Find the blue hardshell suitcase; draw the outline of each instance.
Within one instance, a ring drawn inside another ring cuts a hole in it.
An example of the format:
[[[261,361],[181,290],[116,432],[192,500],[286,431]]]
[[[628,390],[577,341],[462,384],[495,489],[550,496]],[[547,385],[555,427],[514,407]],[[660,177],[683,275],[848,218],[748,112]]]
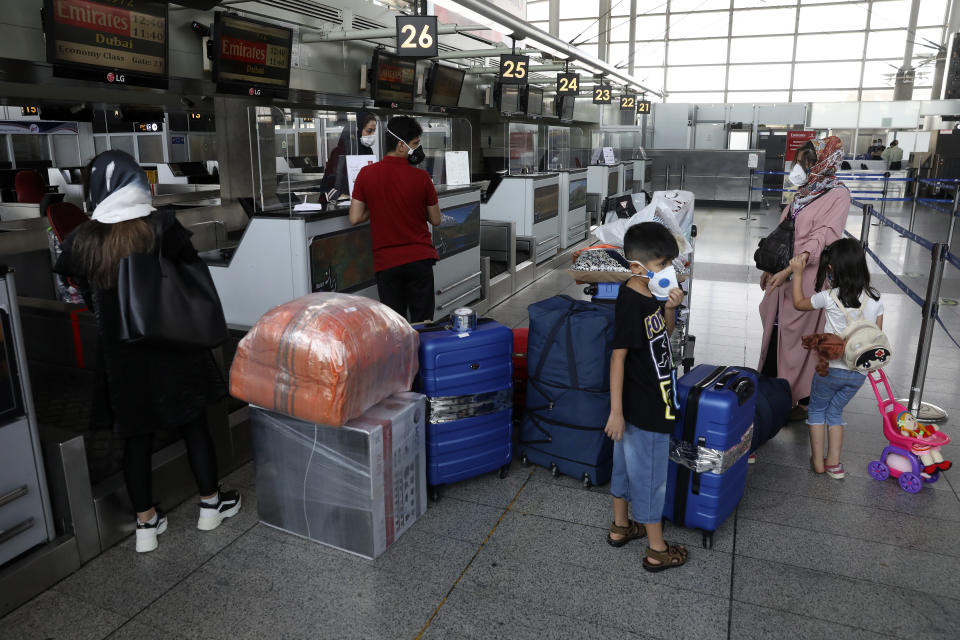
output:
[[[529,306],[530,326],[528,344],[528,377],[525,412],[520,434],[519,447],[522,461],[550,468],[555,475],[561,473],[583,480],[586,485],[601,485],[609,482],[612,470],[612,441],[603,433],[609,414],[609,367],[614,331],[614,305],[597,304],[564,296],[556,296]]]
[[[664,516],[678,526],[701,529],[704,533],[704,547],[713,547],[713,533],[736,508],[744,493],[756,402],[757,377],[753,371],[745,368],[716,366],[704,364],[696,367],[678,380],[678,395],[681,411],[671,442]]]
[[[592,301],[597,302],[605,301],[614,302],[617,300],[622,282],[602,282],[596,284],[596,292],[593,296]]]
[[[504,473],[512,458],[512,368],[513,334],[510,329],[492,320],[481,319],[475,329],[467,332],[455,331],[447,325],[420,324],[413,327],[420,333],[420,370],[416,385],[417,390],[427,396],[428,416],[426,435],[427,463],[427,483],[433,487],[466,479],[497,469]]]

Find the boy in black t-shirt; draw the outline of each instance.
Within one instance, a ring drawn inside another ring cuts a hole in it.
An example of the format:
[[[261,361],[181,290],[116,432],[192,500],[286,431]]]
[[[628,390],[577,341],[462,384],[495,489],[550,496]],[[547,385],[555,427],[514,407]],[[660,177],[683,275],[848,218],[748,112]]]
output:
[[[683,293],[678,287],[671,262],[678,254],[678,245],[669,230],[659,223],[647,222],[630,227],[624,237],[624,252],[634,276],[621,286],[616,304],[614,349],[611,361],[610,380],[611,409],[605,432],[615,442],[611,486],[614,516],[607,539],[610,545],[619,547],[636,538],[649,537],[643,567],[650,572],[683,565],[688,555],[684,547],[665,543],[661,521],[665,497],[670,435],[673,431],[678,409],[675,374],[669,340],[674,328],[676,308],[682,303]],[[634,520],[628,519],[628,502],[632,505]]]

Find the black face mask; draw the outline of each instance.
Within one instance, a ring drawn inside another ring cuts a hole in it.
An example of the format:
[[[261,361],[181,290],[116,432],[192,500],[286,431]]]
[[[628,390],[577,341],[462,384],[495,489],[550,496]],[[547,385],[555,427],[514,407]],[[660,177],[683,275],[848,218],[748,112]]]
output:
[[[416,148],[408,153],[408,162],[412,165],[418,165],[424,161],[425,157],[425,153],[421,145]]]

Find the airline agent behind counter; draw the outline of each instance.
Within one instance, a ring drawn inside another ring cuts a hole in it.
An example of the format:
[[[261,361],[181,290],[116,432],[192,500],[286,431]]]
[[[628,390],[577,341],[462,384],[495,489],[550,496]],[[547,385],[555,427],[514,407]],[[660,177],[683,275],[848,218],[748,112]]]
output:
[[[431,320],[434,315],[434,287],[433,266],[439,258],[427,222],[435,226],[441,223],[441,215],[436,190],[428,173],[414,166],[423,160],[424,154],[420,145],[421,127],[413,118],[406,116],[391,118],[386,127],[387,138],[397,142],[380,162],[363,167],[355,181],[349,215],[352,226],[370,221],[373,253],[379,300],[412,322]]]

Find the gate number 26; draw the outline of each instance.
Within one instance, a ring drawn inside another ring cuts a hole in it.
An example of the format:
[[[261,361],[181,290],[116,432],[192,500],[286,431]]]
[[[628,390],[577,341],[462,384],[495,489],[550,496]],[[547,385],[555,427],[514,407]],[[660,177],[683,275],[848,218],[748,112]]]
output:
[[[437,21],[436,16],[397,16],[397,54],[402,57],[432,57],[438,54]]]
[[[417,31],[415,26],[411,24],[401,26],[401,33],[407,36],[400,46],[404,49],[430,49],[433,45],[434,39],[430,32],[430,25],[426,24],[422,26],[419,36],[417,38]]]

